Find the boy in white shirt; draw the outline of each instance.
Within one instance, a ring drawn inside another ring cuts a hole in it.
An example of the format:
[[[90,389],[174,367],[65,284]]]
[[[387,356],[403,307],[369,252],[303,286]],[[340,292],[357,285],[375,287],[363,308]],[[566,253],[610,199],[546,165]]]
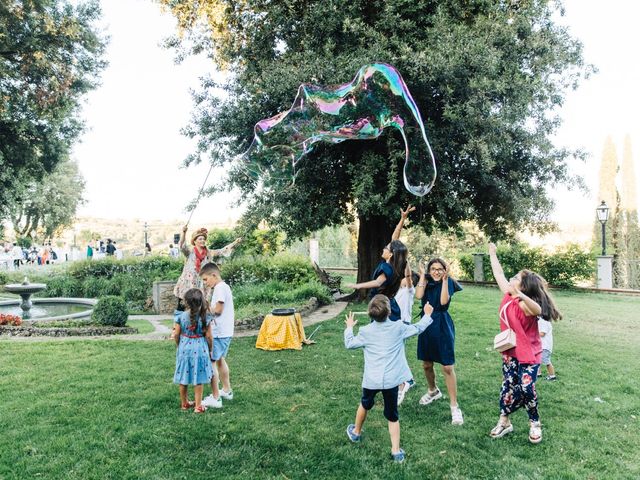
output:
[[[214,317],[213,334],[213,350],[211,354],[211,359],[214,364],[214,375],[211,381],[212,394],[202,401],[205,406],[211,406],[219,409],[222,405],[221,397],[229,400],[233,400],[233,393],[230,384],[230,373],[226,358],[234,332],[234,306],[232,293],[230,288],[222,279],[219,267],[214,263],[207,263],[200,269],[200,275],[206,287],[212,288],[212,298],[210,304],[210,311]],[[218,375],[222,383],[222,389],[219,391]]]
[[[541,363],[545,365],[547,370],[547,376],[544,378],[549,381],[553,381],[556,380],[555,370],[551,362],[551,355],[553,348],[553,336],[552,332],[553,328],[551,322],[539,317],[538,322],[538,327],[541,338],[542,346],[542,350]]]

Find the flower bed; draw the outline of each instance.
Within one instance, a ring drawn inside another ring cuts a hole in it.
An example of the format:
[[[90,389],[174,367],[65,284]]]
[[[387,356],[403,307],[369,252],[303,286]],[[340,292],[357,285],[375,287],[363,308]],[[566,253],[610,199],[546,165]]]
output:
[[[12,337],[22,337],[45,336],[55,337],[86,336],[99,336],[125,334],[138,334],[138,328],[124,327],[100,326],[76,327],[58,327],[48,328],[36,327],[31,325],[27,326],[5,326],[0,326],[0,335],[6,335]]]
[[[0,314],[0,326],[6,326],[4,325],[13,326],[20,326],[22,323],[22,319],[20,316],[7,314]]]

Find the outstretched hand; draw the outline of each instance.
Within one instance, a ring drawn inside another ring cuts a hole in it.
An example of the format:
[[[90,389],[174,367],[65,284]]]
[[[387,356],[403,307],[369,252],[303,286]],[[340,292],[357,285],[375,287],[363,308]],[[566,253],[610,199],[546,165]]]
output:
[[[431,316],[431,315],[433,311],[433,306],[428,302],[427,302],[424,307],[424,310],[423,310],[425,314]]]
[[[419,264],[419,273],[421,277],[425,275],[425,270],[424,265],[422,261],[420,261]]]
[[[406,209],[404,210],[401,209],[401,217],[402,219],[406,219],[410,213],[416,210],[416,207],[411,205],[408,205]]]
[[[352,328],[356,325],[357,321],[353,312],[349,312],[349,313],[350,314],[346,315],[345,322],[347,328]]]
[[[185,233],[186,233],[188,229],[188,225],[184,225],[182,230],[184,234]]]

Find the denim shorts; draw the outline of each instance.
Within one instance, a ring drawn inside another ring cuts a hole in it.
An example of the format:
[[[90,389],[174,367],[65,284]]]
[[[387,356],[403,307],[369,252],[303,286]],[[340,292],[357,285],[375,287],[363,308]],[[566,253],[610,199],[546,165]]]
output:
[[[551,351],[544,349],[542,351],[541,362],[543,365],[547,365],[551,364]]]
[[[232,337],[225,337],[221,338],[213,338],[213,352],[211,356],[212,361],[216,361],[222,358],[227,356]]]

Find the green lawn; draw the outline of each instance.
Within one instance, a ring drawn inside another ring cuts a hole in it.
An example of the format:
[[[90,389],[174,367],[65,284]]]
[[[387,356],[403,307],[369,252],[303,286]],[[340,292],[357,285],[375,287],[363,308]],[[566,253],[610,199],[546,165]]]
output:
[[[144,334],[153,332],[155,330],[152,324],[148,320],[140,319],[134,320],[128,320],[125,326],[130,327],[137,328],[139,334]]]
[[[544,441],[538,445],[528,444],[526,413],[514,414],[515,433],[497,441],[487,435],[497,419],[497,398],[501,380],[499,355],[489,348],[498,328],[497,309],[500,298],[495,288],[467,287],[454,297],[451,311],[456,322],[459,399],[466,418],[463,427],[451,427],[448,405],[444,400],[424,408],[416,404],[426,385],[415,355],[415,338],[408,341],[408,359],[420,386],[410,392],[400,410],[403,447],[408,453],[406,464],[397,466],[388,460],[389,442],[386,423],[378,404],[368,417],[361,445],[350,444],[345,435],[346,425],[352,422],[359,399],[363,360],[361,351],[347,351],[342,344],[343,318],[326,321],[314,337],[318,343],[301,351],[265,352],[254,349],[255,338],[234,339],[229,355],[235,398],[219,410],[200,415],[179,411],[178,388],[172,384],[175,348],[171,342],[81,341],[41,343],[0,342],[0,399],[0,478],[94,479],[253,478],[284,478],[553,479],[640,478],[639,325],[639,297],[595,294],[555,293],[566,320],[554,324],[555,350],[553,359],[559,379],[556,383],[538,382]]]

